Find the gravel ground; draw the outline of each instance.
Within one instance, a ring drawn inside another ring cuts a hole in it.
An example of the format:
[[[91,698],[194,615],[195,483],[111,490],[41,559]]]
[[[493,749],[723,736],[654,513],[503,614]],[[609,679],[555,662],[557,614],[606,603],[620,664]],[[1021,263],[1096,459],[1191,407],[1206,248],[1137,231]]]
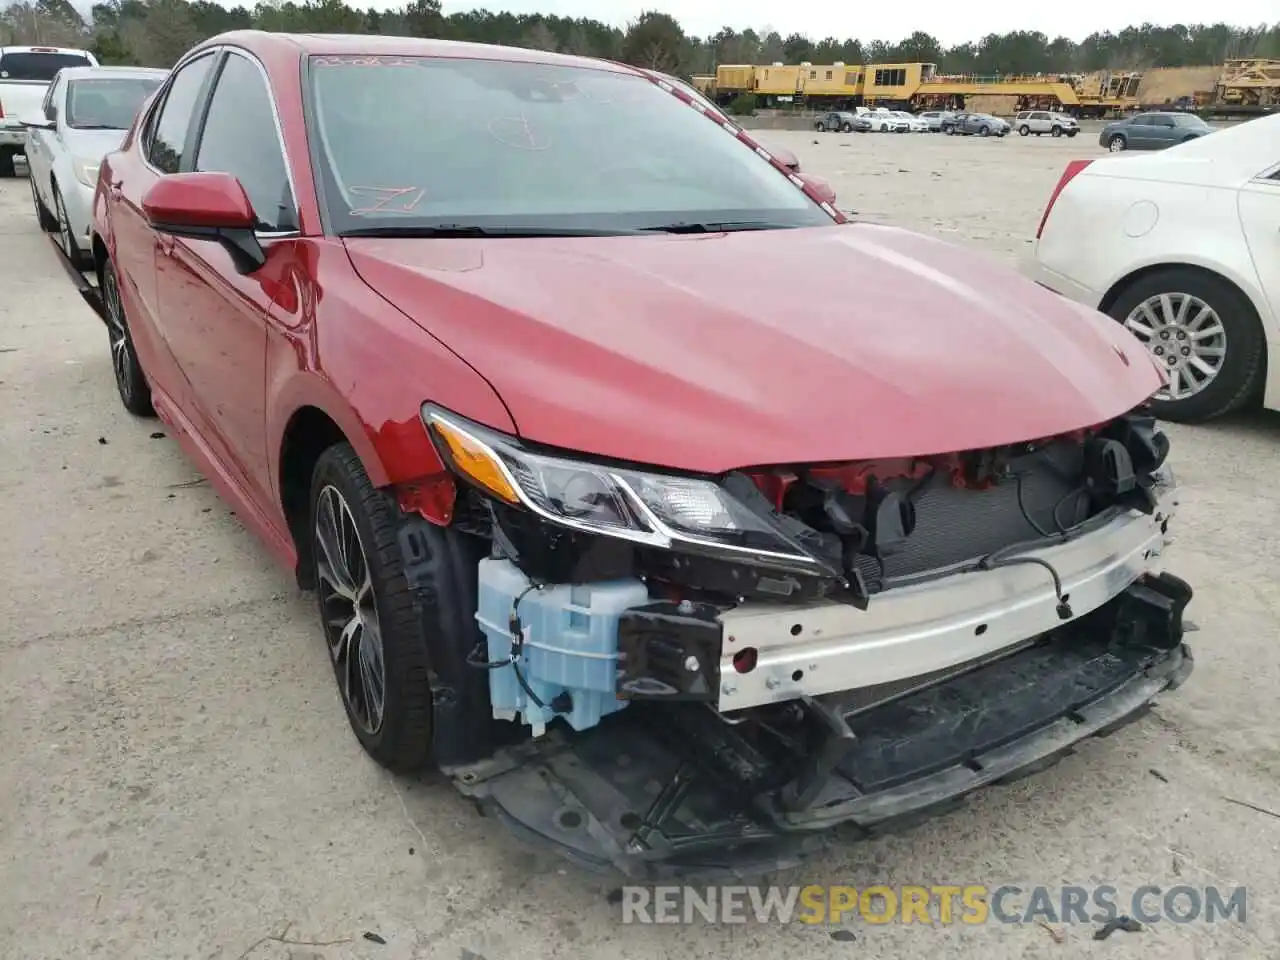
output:
[[[1140,885],[1248,886],[1247,922],[1160,924],[1095,943],[1090,926],[1042,927],[855,924],[837,938],[808,926],[621,926],[606,883],[516,843],[436,779],[393,779],[366,760],[346,727],[312,608],[156,427],[125,416],[114,394],[104,328],[78,298],[36,225],[25,181],[0,182],[0,600],[0,957],[19,958],[205,958],[227,960],[363,958],[726,957],[786,960],[826,957],[1276,957],[1280,946],[1274,903],[1280,892],[1280,820],[1226,799],[1279,808],[1280,726],[1272,713],[1280,654],[1278,558],[1280,418],[1256,414],[1196,429],[1172,428],[1183,503],[1168,567],[1194,584],[1196,672],[1149,717],[1032,778],[978,795],[966,808],[903,836],[852,846],[782,877],[784,883],[1114,885],[1124,901]],[[865,218],[925,230],[1015,263],[1027,254],[1042,205],[1066,160],[1099,152],[1091,138],[986,140],[918,135],[823,135],[774,131],[764,135],[834,182],[842,204]]]

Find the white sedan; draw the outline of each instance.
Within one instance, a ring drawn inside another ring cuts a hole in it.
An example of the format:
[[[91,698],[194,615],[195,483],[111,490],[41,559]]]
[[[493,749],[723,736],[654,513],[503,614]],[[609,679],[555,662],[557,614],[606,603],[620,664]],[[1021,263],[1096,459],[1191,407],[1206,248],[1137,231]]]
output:
[[[1135,334],[1167,376],[1167,386],[1155,397],[1156,414],[1172,421],[1204,421],[1257,401],[1271,409],[1280,409],[1280,115],[1252,120],[1156,153],[1071,161],[1050,198],[1037,233],[1034,274],[1040,284],[1111,316]]]
[[[929,132],[930,128],[928,119],[922,116],[917,116],[905,111],[892,111],[891,115],[907,123],[909,132]]]
[[[910,131],[910,125],[909,121],[887,110],[876,110],[863,115],[870,123],[870,130],[874,132],[884,132],[905,133]]]
[[[42,229],[57,232],[60,245],[72,264],[83,265],[88,256],[94,192],[102,157],[119,147],[138,110],[168,74],[167,69],[95,66],[60,69],[47,91],[38,116],[20,118],[27,129],[26,155],[34,205]]]

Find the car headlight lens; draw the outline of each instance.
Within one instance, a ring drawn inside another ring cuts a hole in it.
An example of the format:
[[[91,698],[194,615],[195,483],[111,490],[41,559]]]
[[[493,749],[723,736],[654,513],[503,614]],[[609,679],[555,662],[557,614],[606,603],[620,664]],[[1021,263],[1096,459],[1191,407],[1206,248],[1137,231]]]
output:
[[[709,553],[746,562],[819,573],[823,565],[766,518],[751,510],[712,480],[620,468],[526,450],[513,438],[469,422],[428,403],[422,409],[422,419],[438,451],[454,472],[504,503],[521,506],[558,525],[600,535],[611,536],[654,547]]]
[[[74,174],[79,182],[88,187],[95,187],[98,178],[100,165],[100,160],[77,160],[73,161]]]

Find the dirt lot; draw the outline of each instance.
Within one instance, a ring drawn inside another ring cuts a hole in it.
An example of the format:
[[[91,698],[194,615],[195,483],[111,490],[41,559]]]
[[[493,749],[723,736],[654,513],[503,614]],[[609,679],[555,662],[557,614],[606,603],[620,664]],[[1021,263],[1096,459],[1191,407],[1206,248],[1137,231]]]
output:
[[[1280,809],[1280,724],[1273,709],[1279,673],[1280,417],[1249,416],[1205,428],[1172,430],[1183,505],[1168,566],[1195,585],[1197,671],[1149,717],[1035,777],[981,794],[964,809],[906,835],[854,846],[778,879],[784,883],[1115,886],[1122,904],[1142,885],[1247,886],[1247,922],[1170,923],[1094,942],[1090,925],[1059,927],[1064,944],[1038,925],[850,926],[854,943],[808,926],[621,927],[608,883],[520,846],[437,781],[392,779],[368,762],[348,732],[311,607],[154,425],[129,419],[115,399],[104,329],[79,299],[37,229],[25,180],[0,181],[0,672],[0,955],[7,959],[207,957],[211,960],[600,957],[628,958],[1011,957],[1274,957],[1280,954],[1280,820],[1226,799]],[[1014,262],[1027,253],[1043,202],[1067,159],[1099,152],[1091,138],[982,140],[920,135],[825,135],[771,132],[767,140],[792,147],[808,169],[833,179],[842,204],[866,218],[923,229]]]

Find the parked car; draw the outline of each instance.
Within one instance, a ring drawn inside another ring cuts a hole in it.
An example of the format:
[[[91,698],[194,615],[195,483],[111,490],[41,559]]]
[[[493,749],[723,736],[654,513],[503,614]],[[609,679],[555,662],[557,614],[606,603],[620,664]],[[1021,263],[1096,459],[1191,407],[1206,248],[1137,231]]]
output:
[[[940,132],[943,128],[944,121],[954,116],[954,112],[950,111],[925,111],[918,115],[921,119],[925,121],[930,132]]]
[[[1252,120],[1160,154],[1072,161],[1050,198],[1036,241],[1037,280],[1084,305],[1105,312],[1132,332],[1166,373],[1167,382],[1153,401],[1154,410],[1166,420],[1205,421],[1257,400],[1270,409],[1280,409],[1280,197],[1280,119],[1280,115]]]
[[[98,65],[95,56],[87,50],[49,46],[0,46],[0,177],[11,177],[15,175],[14,159],[25,154],[26,132],[20,118],[38,112],[50,83],[59,70],[65,67]]]
[[[975,135],[983,137],[993,136],[1004,137],[1010,132],[1010,125],[1002,119],[989,114],[979,113],[959,112],[942,121],[941,126],[942,132],[951,135]]]
[[[1013,126],[1021,136],[1049,134],[1054,137],[1075,137],[1079,132],[1079,124],[1075,118],[1063,113],[1051,111],[1021,111],[1015,117]]]
[[[834,111],[819,116],[814,125],[815,130],[819,132],[829,131],[836,132],[854,132],[857,119],[857,115],[851,112]]]
[[[41,228],[57,232],[60,246],[72,264],[83,265],[90,249],[93,199],[103,155],[118,148],[142,103],[157,89],[169,71],[160,69],[94,66],[61,69],[48,89],[43,103],[35,114],[22,120],[27,130],[26,158],[33,201]]]
[[[1121,152],[1127,150],[1160,150],[1196,139],[1213,132],[1213,128],[1197,115],[1177,112],[1148,112],[1138,114],[1107,124],[1099,134],[1099,144],[1112,152]]]
[[[898,118],[906,123],[908,132],[929,132],[929,124],[927,120],[904,111],[892,111],[891,115]]]
[[[847,220],[816,178],[782,172],[747,131],[724,126],[651,77],[624,66],[537,51],[409,38],[251,33],[215,36],[185,55],[100,172],[94,248],[119,398],[136,415],[157,414],[243,520],[310,590],[349,723],[363,749],[393,771],[438,765],[462,793],[579,860],[651,878],[657,871],[768,858],[839,822],[886,827],[1056,759],[1077,740],[1113,729],[1192,670],[1179,625],[1191,588],[1156,568],[1175,497],[1166,437],[1142,407],[1161,379],[1130,333],[978,254],[896,228]],[[830,296],[837,275],[858,297]]]
[[[636,68],[642,73],[654,79],[665,81],[680,90],[692,100],[701,105],[703,109],[724,122],[730,120],[721,108],[694,87],[677,77],[647,68]],[[786,167],[794,173],[801,173],[800,162],[793,152],[786,148],[774,145],[767,145],[766,149]]]
[[[887,110],[877,110],[862,115],[869,122],[869,131],[880,132],[908,133],[910,129],[910,123],[904,119]]]

